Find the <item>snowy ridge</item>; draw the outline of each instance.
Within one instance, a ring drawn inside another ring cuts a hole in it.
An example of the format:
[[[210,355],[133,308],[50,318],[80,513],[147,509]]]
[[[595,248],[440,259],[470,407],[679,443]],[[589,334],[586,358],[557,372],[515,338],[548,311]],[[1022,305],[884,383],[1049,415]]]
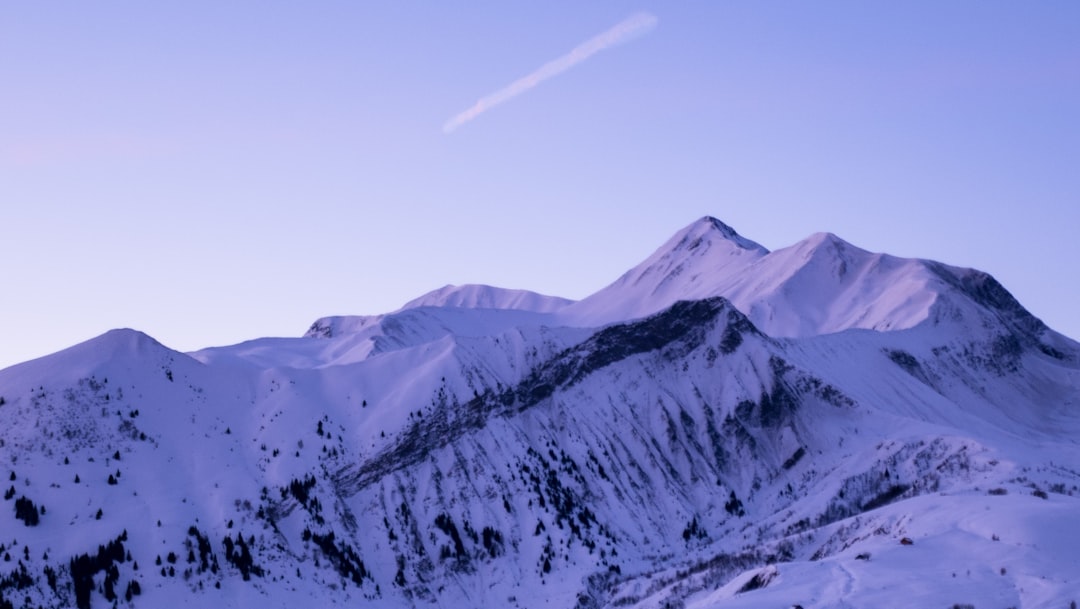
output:
[[[571,325],[595,326],[650,315],[679,301],[724,296],[769,335],[777,337],[807,337],[853,329],[885,331],[904,330],[948,316],[956,319],[967,315],[984,318],[983,308],[1018,310],[1032,317],[987,274],[920,259],[906,259],[863,250],[830,233],[817,233],[789,247],[769,252],[713,218],[702,218],[679,233],[647,259],[606,288],[560,311],[559,322]]]
[[[532,291],[497,288],[485,285],[470,284],[460,286],[448,285],[428,293],[405,304],[402,309],[422,307],[438,307],[498,309],[521,310],[542,313],[551,313],[571,304],[572,300],[540,294]]]
[[[1080,345],[1046,327],[986,273],[868,252],[825,233],[771,253],[712,218],[701,219],[679,233],[646,261],[603,290],[577,303],[521,291],[475,286],[437,290],[385,315],[322,318],[303,337],[259,339],[182,355],[133,330],[114,331],[53,355],[0,371],[0,474],[8,479],[0,528],[0,606],[102,607],[131,602],[136,607],[452,606],[685,607],[999,606],[1063,607],[1080,597],[1080,581],[1072,566],[1080,539]]]

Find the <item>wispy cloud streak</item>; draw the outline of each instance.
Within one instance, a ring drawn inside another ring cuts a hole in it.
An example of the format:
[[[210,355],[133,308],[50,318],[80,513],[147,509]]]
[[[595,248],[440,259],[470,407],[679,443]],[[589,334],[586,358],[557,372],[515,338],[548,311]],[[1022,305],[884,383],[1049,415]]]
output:
[[[537,86],[542,82],[566,71],[597,53],[629,40],[654,28],[658,20],[653,14],[641,12],[632,15],[606,31],[584,42],[566,54],[545,64],[535,71],[503,88],[479,100],[471,107],[450,119],[443,126],[443,132],[448,134],[483,113]]]

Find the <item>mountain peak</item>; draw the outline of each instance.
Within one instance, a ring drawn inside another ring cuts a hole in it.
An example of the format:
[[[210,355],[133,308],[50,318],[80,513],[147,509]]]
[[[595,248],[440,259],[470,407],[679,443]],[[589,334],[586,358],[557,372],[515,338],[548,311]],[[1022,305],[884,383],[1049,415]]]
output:
[[[3,372],[19,378],[76,378],[89,375],[112,366],[125,366],[135,361],[187,357],[161,344],[144,332],[128,328],[111,329],[102,334],[57,352],[7,368]]]
[[[728,277],[733,276],[769,253],[766,248],[738,234],[733,228],[710,216],[704,216],[678,232],[645,260],[605,288],[583,300],[564,309],[575,323],[598,324],[643,317],[664,309],[680,300],[694,300],[716,295],[716,285]]]
[[[61,351],[55,355],[70,354],[77,357],[84,357],[90,354],[95,354],[105,359],[114,359],[126,356],[141,357],[153,350],[172,351],[151,336],[141,331],[129,328],[119,328],[109,330],[102,334]]]
[[[795,245],[800,248],[806,250],[810,250],[829,249],[838,252],[842,252],[849,249],[855,251],[864,252],[869,253],[831,232],[818,232],[812,234]]]
[[[703,216],[676,234],[676,238],[682,237],[680,242],[689,240],[692,246],[697,247],[693,241],[713,236],[719,236],[743,249],[768,253],[768,250],[759,244],[738,234],[734,229],[717,218],[710,216]]]

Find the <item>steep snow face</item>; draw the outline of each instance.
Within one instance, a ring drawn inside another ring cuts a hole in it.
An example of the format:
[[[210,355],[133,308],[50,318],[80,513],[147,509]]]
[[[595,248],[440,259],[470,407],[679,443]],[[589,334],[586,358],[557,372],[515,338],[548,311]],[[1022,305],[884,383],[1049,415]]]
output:
[[[719,281],[737,274],[768,253],[764,247],[737,234],[733,229],[714,218],[704,217],[680,231],[644,261],[598,292],[564,309],[560,318],[567,323],[588,326],[597,326],[616,321],[643,317],[658,312],[681,300],[694,300],[722,294],[716,289]]]
[[[924,261],[872,253],[856,247],[831,234],[819,233],[789,247],[771,253],[737,276],[720,280],[718,288],[751,317],[754,323],[773,336],[796,337],[832,333],[854,328],[884,331],[911,328],[928,319],[932,306],[947,286],[928,269]]]
[[[557,311],[574,302],[568,299],[544,295],[526,290],[496,288],[485,285],[470,284],[460,286],[448,285],[428,293],[405,304],[402,309],[425,307],[521,310],[542,313],[549,313]]]

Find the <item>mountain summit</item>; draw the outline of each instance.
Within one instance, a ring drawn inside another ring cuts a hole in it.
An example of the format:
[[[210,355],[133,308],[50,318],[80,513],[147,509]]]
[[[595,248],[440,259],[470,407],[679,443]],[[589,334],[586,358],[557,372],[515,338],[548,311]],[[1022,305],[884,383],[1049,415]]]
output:
[[[262,338],[182,355],[133,330],[121,330],[0,372],[0,461],[6,486],[0,520],[0,607],[292,607],[299,606],[576,608],[933,606],[1067,607],[1080,593],[1074,564],[1080,541],[1080,345],[1045,326],[985,272],[873,253],[825,232],[771,252],[708,216],[688,226],[612,284],[578,302],[486,285],[445,286],[384,315],[322,317],[300,338]]]
[[[661,310],[680,300],[693,300],[716,295],[725,277],[736,275],[767,254],[768,250],[760,245],[739,235],[734,229],[714,218],[705,216],[678,232],[644,261],[598,292],[566,308],[567,317],[579,323],[599,325],[622,319],[641,317]]]

